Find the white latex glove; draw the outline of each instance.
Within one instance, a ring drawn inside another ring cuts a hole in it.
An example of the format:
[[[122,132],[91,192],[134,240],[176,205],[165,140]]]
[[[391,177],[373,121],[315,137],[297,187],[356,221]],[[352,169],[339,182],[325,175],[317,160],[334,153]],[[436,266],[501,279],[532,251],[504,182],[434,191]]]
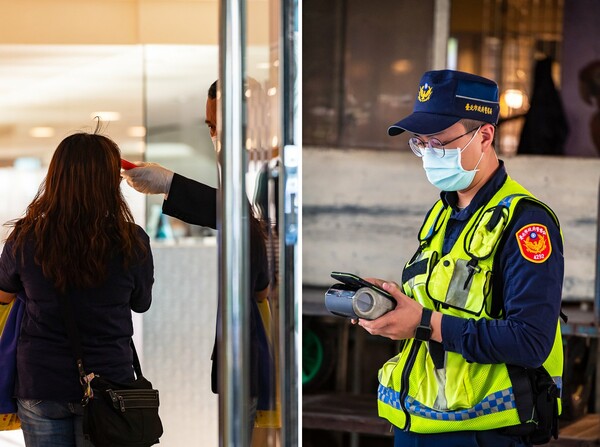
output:
[[[121,171],[122,177],[126,179],[127,183],[133,188],[139,192],[147,194],[168,194],[174,174],[173,172],[156,163],[136,163],[139,167]]]

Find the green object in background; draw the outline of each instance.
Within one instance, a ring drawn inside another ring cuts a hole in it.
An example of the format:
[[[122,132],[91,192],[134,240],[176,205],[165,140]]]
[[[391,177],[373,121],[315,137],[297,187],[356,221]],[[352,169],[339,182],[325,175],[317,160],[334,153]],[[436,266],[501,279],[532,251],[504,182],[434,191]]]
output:
[[[304,329],[302,339],[302,384],[304,385],[309,383],[316,377],[322,366],[323,360],[323,346],[317,334],[309,329]]]

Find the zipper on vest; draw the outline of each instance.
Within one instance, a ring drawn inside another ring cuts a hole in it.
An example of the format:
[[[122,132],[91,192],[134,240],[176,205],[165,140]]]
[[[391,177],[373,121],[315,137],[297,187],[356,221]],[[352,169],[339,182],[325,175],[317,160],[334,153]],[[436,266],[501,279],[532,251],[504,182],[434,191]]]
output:
[[[405,405],[405,400],[408,394],[409,386],[409,377],[417,355],[422,343],[421,341],[414,340],[407,360],[402,373],[401,382],[401,386],[402,392],[399,397],[401,407],[405,415],[406,419],[406,423],[402,430],[408,432],[411,426],[410,415]]]

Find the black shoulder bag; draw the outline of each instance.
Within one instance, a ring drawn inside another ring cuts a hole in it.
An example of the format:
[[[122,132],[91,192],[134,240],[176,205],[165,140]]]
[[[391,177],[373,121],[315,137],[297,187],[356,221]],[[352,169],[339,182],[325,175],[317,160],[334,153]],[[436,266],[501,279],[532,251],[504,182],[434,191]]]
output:
[[[558,440],[558,399],[561,393],[546,370],[541,366],[537,368],[526,368],[513,365],[507,365],[508,372],[512,383],[516,406],[521,424],[500,429],[504,434],[522,437],[531,444],[535,445],[546,444],[553,438]]]
[[[67,332],[75,358],[84,394],[82,404],[84,408],[83,425],[84,435],[97,447],[147,447],[159,443],[159,439],[163,432],[162,424],[158,413],[159,401],[158,390],[153,389],[151,383],[143,376],[139,359],[132,339],[131,344],[133,352],[133,364],[136,380],[128,384],[115,383],[93,373],[86,374],[83,364],[83,356],[80,335],[73,313],[72,307],[67,302],[67,297],[61,294],[60,299]]]

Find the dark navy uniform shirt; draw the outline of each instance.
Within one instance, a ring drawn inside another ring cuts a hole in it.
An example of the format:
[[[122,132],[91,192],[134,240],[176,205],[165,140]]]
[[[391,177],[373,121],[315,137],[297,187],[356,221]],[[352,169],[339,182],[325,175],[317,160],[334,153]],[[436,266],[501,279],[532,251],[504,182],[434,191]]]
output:
[[[443,347],[447,350],[460,353],[467,361],[484,364],[507,363],[527,367],[539,367],[551,352],[560,311],[564,269],[563,244],[560,231],[552,217],[544,207],[527,200],[520,200],[512,221],[505,230],[499,251],[496,255],[493,276],[494,293],[500,296],[505,318],[496,320],[466,319],[445,315],[442,320]],[[506,181],[507,174],[502,160],[500,166],[491,179],[479,190],[469,206],[462,210],[457,209],[457,192],[441,192],[443,202],[454,208],[447,227],[443,248],[444,255],[449,252],[465,225],[476,210],[487,203]],[[551,252],[544,262],[534,262],[522,254],[516,235],[519,230],[531,224],[546,226],[551,246]]]
[[[18,298],[25,301],[25,311],[17,351],[17,375],[16,396],[20,398],[61,401],[79,401],[83,395],[74,358],[66,331],[59,300],[53,284],[45,278],[40,267],[33,261],[34,243],[30,241],[25,244],[24,257],[12,255],[12,245],[9,241],[5,246],[0,259],[0,290],[18,293]],[[100,287],[69,292],[66,297],[73,303],[74,312],[81,338],[86,372],[93,372],[116,382],[128,382],[133,380],[132,353],[130,342],[133,331],[131,311],[144,312],[150,307],[153,281],[153,260],[148,237],[142,228],[137,227],[147,247],[147,257],[137,261],[125,271],[120,255],[109,262],[107,279]]]

